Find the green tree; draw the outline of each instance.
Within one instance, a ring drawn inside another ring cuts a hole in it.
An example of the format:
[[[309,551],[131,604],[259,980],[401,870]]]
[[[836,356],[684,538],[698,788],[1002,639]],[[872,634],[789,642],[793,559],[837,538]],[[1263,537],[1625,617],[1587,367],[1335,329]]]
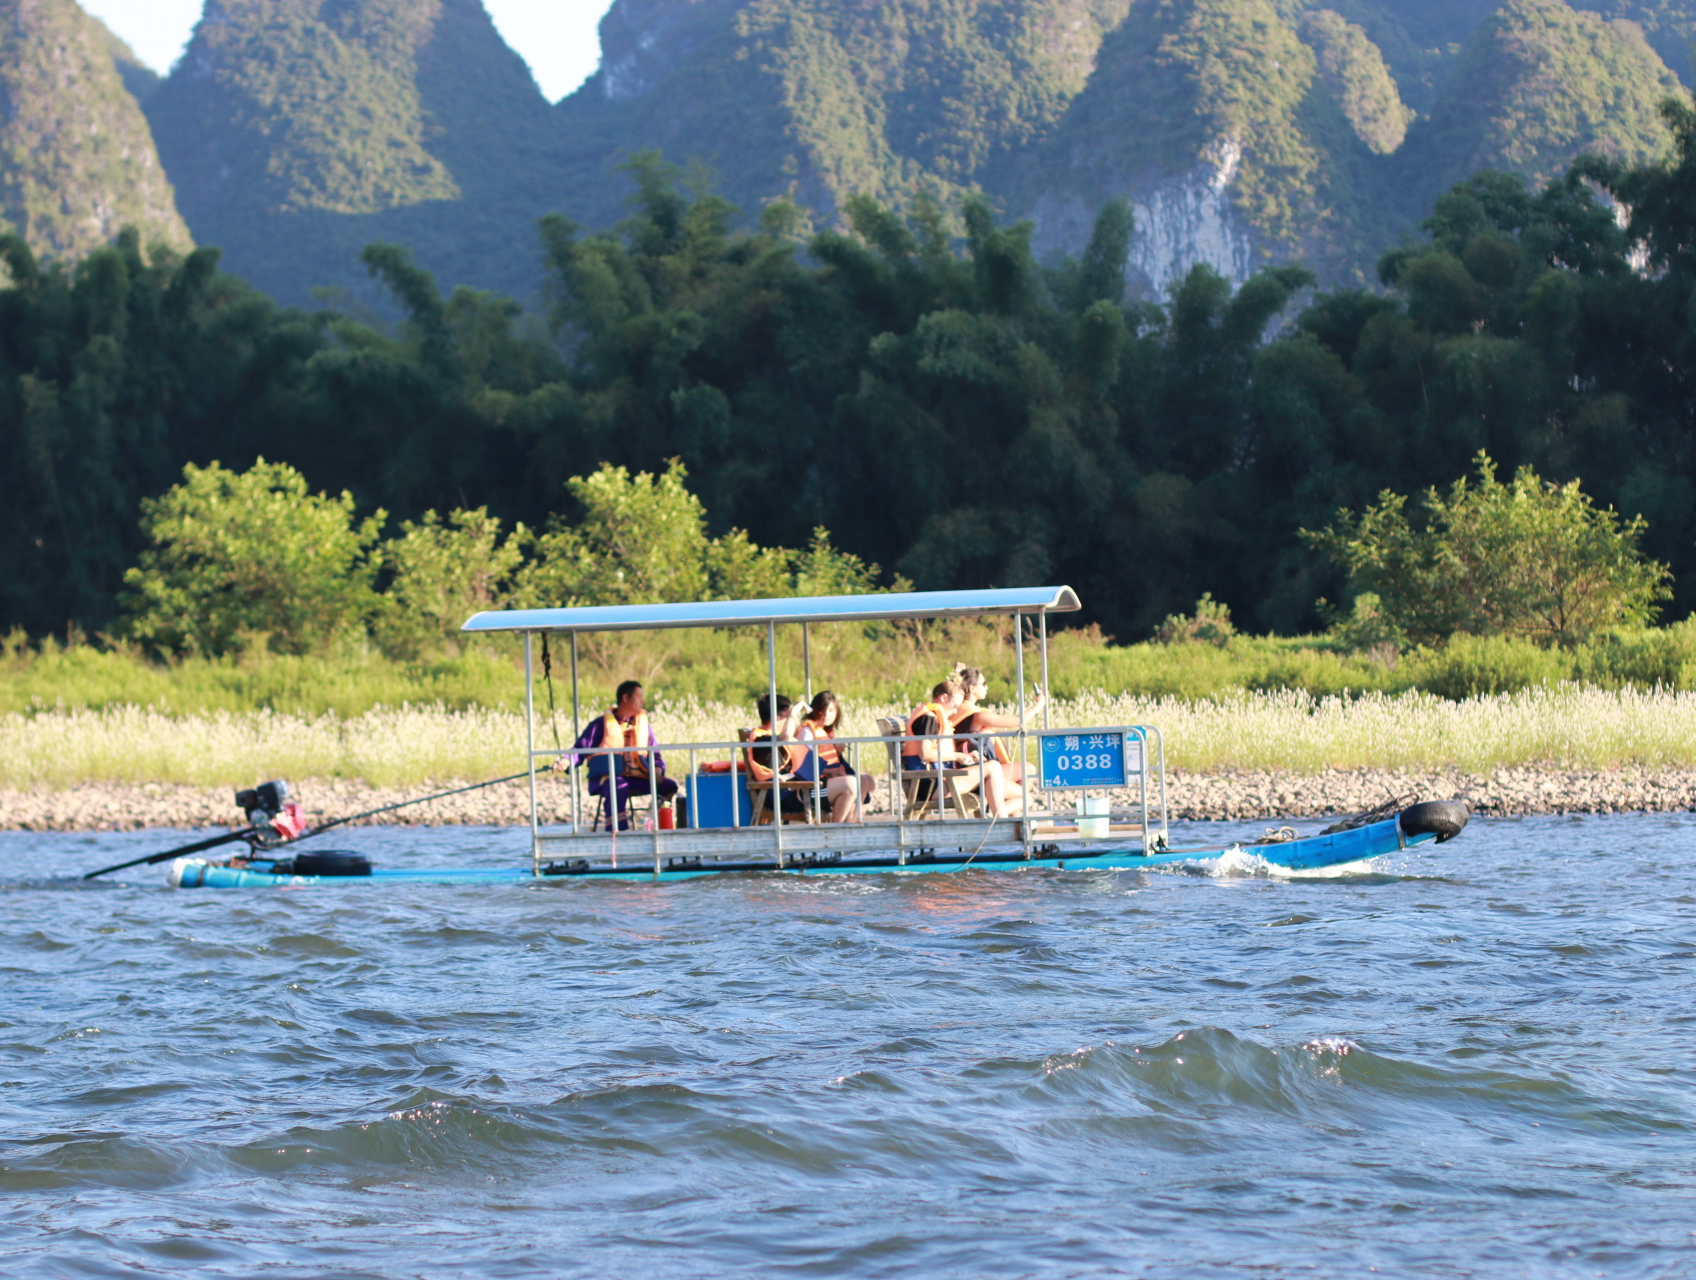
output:
[[[501,608],[510,601],[516,577],[532,535],[521,522],[503,540],[500,520],[483,509],[453,511],[444,522],[432,509],[419,522],[403,521],[400,535],[383,542],[380,556],[389,578],[373,628],[382,650],[393,657],[412,658],[445,648],[457,650],[455,638],[463,621],[477,611]]]
[[[708,544],[704,507],[685,485],[686,468],[675,458],[664,473],[630,473],[624,468],[605,463],[592,474],[570,480],[567,486],[580,511],[580,519],[569,524],[557,518],[536,541],[533,559],[520,574],[519,595],[534,606],[604,605],[697,600],[706,597]]]
[[[1611,508],[1598,508],[1577,482],[1543,482],[1528,466],[1520,468],[1509,484],[1500,483],[1488,454],[1478,453],[1476,484],[1458,479],[1445,495],[1432,488],[1423,497],[1418,521],[1409,518],[1405,496],[1386,491],[1358,518],[1345,511],[1323,532],[1302,531],[1302,536],[1346,566],[1356,587],[1376,594],[1385,617],[1412,641],[1440,645],[1456,633],[1515,636],[1570,647],[1611,628],[1644,625],[1654,618],[1657,601],[1667,598],[1667,566],[1644,559],[1637,547],[1645,526],[1640,517],[1625,521]]]
[[[260,642],[281,653],[320,651],[359,637],[376,600],[371,586],[380,560],[373,553],[385,512],[355,524],[353,498],[311,494],[305,477],[286,464],[260,461],[241,474],[214,463],[204,468],[186,465],[182,481],[163,495],[143,502],[142,529],[150,545],[125,577],[126,634],[161,652],[217,656]]]
[[[793,557],[794,572],[793,585],[794,595],[819,596],[865,594],[879,589],[880,568],[834,546],[827,530],[821,526],[814,529],[812,540],[807,548]],[[911,583],[898,577],[891,589],[898,591],[911,589]]]
[[[0,619],[40,635],[76,624],[91,632],[111,624],[124,572],[140,552],[139,500],[162,492],[179,477],[184,461],[246,464],[271,441],[299,444],[314,416],[305,367],[324,342],[320,320],[280,309],[241,281],[218,271],[218,250],[203,247],[183,257],[156,251],[144,255],[139,233],[128,231],[74,265],[37,259],[20,236],[0,235],[0,474],[7,478],[6,500],[0,503]]]
[[[674,458],[664,473],[631,473],[609,464],[567,483],[579,511],[575,522],[556,517],[547,532],[535,541],[534,555],[516,575],[516,597],[533,606],[596,605],[861,593],[876,589],[880,569],[834,547],[826,530],[818,527],[805,551],[760,546],[744,530],[734,529],[715,539],[706,533],[706,508],[687,486],[687,468]]]

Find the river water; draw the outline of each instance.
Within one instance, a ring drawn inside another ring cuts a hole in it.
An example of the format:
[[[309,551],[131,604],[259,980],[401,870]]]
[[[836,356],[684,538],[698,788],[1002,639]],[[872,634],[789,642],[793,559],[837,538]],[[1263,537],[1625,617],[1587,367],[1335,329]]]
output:
[[[51,880],[167,845],[172,835],[0,835],[0,1273],[14,1277],[189,1275],[258,1277],[1194,1276],[1379,1273],[1414,1276],[1696,1276],[1696,816],[1475,820],[1456,843],[1395,856],[1350,879],[1275,880],[1248,868],[724,879],[680,883],[169,891],[155,867],[84,887]],[[522,833],[489,829],[365,829],[344,838],[382,863],[497,864],[521,861]],[[1253,828],[1199,823],[1173,835],[1191,841]]]

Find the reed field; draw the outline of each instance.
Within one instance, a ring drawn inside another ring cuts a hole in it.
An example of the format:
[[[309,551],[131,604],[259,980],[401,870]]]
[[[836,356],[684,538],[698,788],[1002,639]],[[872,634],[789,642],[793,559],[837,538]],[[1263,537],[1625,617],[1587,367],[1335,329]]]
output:
[[[1353,768],[1458,769],[1476,773],[1506,767],[1696,766],[1696,623],[1608,637],[1573,650],[1544,649],[1521,641],[1458,636],[1440,650],[1369,654],[1338,650],[1323,639],[1233,636],[1225,644],[1117,644],[1092,629],[1060,631],[1049,638],[1053,726],[1151,723],[1165,731],[1169,767],[1187,770],[1268,770],[1306,774]],[[365,652],[295,656],[267,654],[160,662],[116,645],[27,643],[14,636],[0,642],[0,788],[57,788],[97,782],[244,785],[265,776],[357,779],[380,787],[499,776],[522,767],[524,685],[521,642],[507,640],[408,664]],[[585,715],[606,705],[617,679],[643,680],[661,737],[670,742],[728,740],[753,720],[753,697],[767,685],[763,628],[589,636],[579,646],[579,686]],[[850,731],[870,735],[877,715],[904,711],[958,659],[991,673],[991,702],[1010,704],[1019,656],[1009,619],[915,626],[815,625],[809,637],[814,688],[833,687],[844,702]],[[550,649],[552,679],[536,683],[540,747],[572,741],[569,643]],[[802,635],[790,626],[778,632],[779,690],[802,694]],[[1026,642],[1026,684],[1043,677],[1034,644]]]
[[[1357,768],[1457,769],[1471,774],[1524,765],[1598,770],[1623,765],[1696,766],[1696,693],[1668,690],[1604,690],[1564,684],[1453,701],[1420,692],[1317,697],[1303,691],[1239,692],[1203,699],[1093,694],[1059,702],[1049,712],[1052,726],[1150,724],[1164,731],[1168,767],[1181,770],[1270,770],[1299,774]],[[184,715],[160,709],[123,705],[97,709],[60,709],[0,715],[0,788],[55,788],[93,782],[247,785],[262,777],[357,779],[380,787],[496,777],[523,768],[524,722],[517,709],[436,705],[372,709],[353,715],[300,715],[267,710]],[[656,730],[668,742],[729,741],[751,718],[739,705],[671,699],[656,718]],[[908,708],[848,703],[847,728],[853,734],[873,734],[875,716]],[[570,745],[569,706],[556,718],[559,740]],[[539,723],[538,746],[546,749],[554,740],[545,713]]]

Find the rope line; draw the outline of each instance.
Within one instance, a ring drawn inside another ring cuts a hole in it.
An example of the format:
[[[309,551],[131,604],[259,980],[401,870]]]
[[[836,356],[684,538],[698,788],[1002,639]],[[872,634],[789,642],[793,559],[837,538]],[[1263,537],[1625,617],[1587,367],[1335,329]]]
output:
[[[551,656],[549,646],[548,633],[544,631],[542,635],[542,666],[549,707],[549,723],[556,750],[563,753],[558,733],[554,691],[551,679]]]

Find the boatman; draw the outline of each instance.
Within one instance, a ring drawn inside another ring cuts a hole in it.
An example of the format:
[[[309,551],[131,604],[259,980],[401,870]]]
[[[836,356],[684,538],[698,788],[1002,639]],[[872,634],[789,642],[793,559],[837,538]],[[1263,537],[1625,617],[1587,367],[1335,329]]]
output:
[[[656,751],[652,754],[653,772],[650,776],[648,748],[658,745],[644,705],[644,691],[640,683],[629,679],[617,686],[615,706],[587,726],[574,745],[578,752],[601,747],[630,747],[623,754],[599,753],[588,756],[589,793],[605,801],[609,792],[609,779],[615,786],[619,830],[630,829],[629,807],[631,794],[657,795],[662,803],[669,803],[678,791],[677,783],[665,776],[664,758]],[[566,769],[583,758],[570,754],[553,767]]]

